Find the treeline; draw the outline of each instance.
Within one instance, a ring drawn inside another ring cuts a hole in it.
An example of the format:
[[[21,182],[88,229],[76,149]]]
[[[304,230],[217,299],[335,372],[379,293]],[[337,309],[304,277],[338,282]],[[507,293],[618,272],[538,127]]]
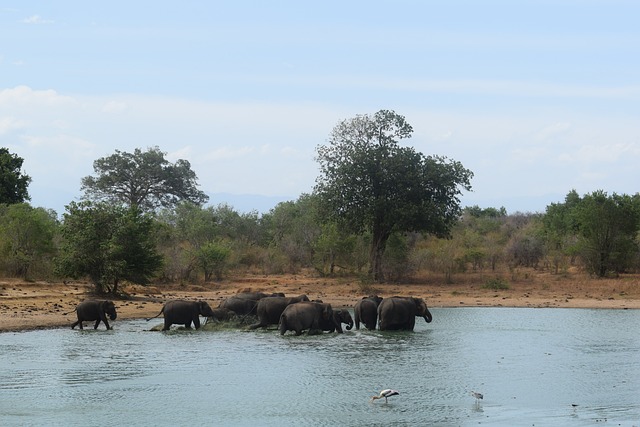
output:
[[[268,214],[240,213],[227,205],[203,207],[188,203],[153,214],[145,213],[136,208],[116,207],[106,203],[71,203],[61,222],[53,212],[24,203],[0,206],[0,274],[32,280],[51,280],[83,276],[89,278],[104,291],[116,292],[118,284],[125,280],[141,283],[198,283],[223,279],[228,275],[250,272],[265,274],[297,273],[304,269],[312,269],[322,276],[353,275],[367,278],[371,233],[348,233],[322,216],[318,196],[304,195],[297,200],[278,204]],[[638,234],[640,222],[640,195],[609,195],[601,191],[581,196],[571,190],[564,202],[548,205],[544,213],[507,213],[505,208],[465,207],[449,238],[439,238],[419,233],[393,233],[390,237],[382,261],[385,276],[388,281],[406,280],[425,272],[439,273],[453,283],[456,275],[468,271],[496,271],[526,267],[561,274],[573,266],[600,277],[638,271],[640,267]]]
[[[114,154],[94,161],[94,175],[81,178],[82,202],[70,202],[60,219],[55,212],[29,205],[27,188],[32,179],[21,171],[23,160],[5,148],[0,149],[0,274],[42,280],[74,278],[88,278],[100,291],[116,293],[123,280],[135,283],[194,283],[220,280],[231,273],[254,272],[265,274],[296,273],[303,269],[314,269],[321,276],[354,275],[375,282],[407,280],[425,271],[443,274],[447,281],[466,271],[492,271],[522,267],[548,270],[557,274],[576,266],[598,277],[639,270],[640,195],[611,195],[598,191],[582,196],[571,190],[563,203],[552,204],[541,214],[508,214],[504,208],[460,207],[460,194],[471,189],[472,172],[456,161],[439,156],[427,156],[399,142],[411,136],[413,130],[404,117],[387,109],[371,115],[362,115],[340,122],[331,132],[327,144],[316,147],[320,173],[313,191],[292,201],[279,204],[266,214],[240,213],[228,205],[206,206],[209,197],[197,187],[197,177],[188,161],[181,159],[172,164],[158,147]]]

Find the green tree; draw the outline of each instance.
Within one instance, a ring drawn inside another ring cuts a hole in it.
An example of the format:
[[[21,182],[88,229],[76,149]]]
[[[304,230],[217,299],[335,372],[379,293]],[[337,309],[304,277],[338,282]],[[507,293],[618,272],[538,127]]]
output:
[[[369,267],[372,278],[377,281],[384,280],[382,261],[387,242],[392,233],[417,231],[444,237],[449,235],[451,227],[457,220],[461,212],[459,197],[462,189],[471,190],[470,181],[473,174],[459,163],[436,156],[425,156],[410,147],[400,147],[399,140],[410,137],[413,130],[403,117],[393,111],[381,110],[372,116],[362,115],[341,122],[332,131],[328,144],[317,147],[317,160],[320,165],[321,174],[316,181],[315,191],[321,198],[324,211],[347,231],[355,233],[369,232],[371,236]]]
[[[72,202],[67,207],[67,211],[63,216],[61,231],[62,239],[57,266],[58,273],[63,276],[77,278],[87,275],[94,284],[99,292],[109,291],[115,295],[118,291],[118,284],[124,280],[145,285],[162,265],[162,258],[156,253],[154,234],[155,225],[153,219],[135,207],[128,208],[98,203],[84,202],[80,203]]]
[[[81,179],[85,200],[113,202],[139,208],[146,211],[154,210],[160,207],[173,207],[184,201],[199,205],[203,204],[208,200],[208,196],[197,188],[197,178],[188,161],[180,159],[174,165],[165,159],[165,154],[157,147],[153,147],[144,152],[136,148],[133,153],[122,152],[118,150],[112,155],[96,160],[93,165],[96,176],[88,176]]]
[[[45,274],[50,270],[51,260],[55,252],[55,246],[54,241],[58,224],[55,212],[46,210],[42,208],[34,208],[24,202],[10,205],[0,205],[0,254],[2,254],[2,263],[10,273],[27,279],[32,271],[38,269]]]
[[[270,243],[288,258],[289,264],[288,268],[290,272],[297,272],[300,267],[311,265],[313,256],[314,244],[321,232],[321,228],[317,210],[317,197],[307,194],[303,194],[295,201],[281,202],[266,215],[265,222],[269,224],[269,228],[271,239]]]
[[[205,283],[206,282],[210,281],[214,276],[216,280],[220,280],[224,277],[224,272],[227,266],[227,261],[230,254],[230,249],[221,243],[210,241],[199,248],[196,252],[196,258],[203,271]]]
[[[615,194],[608,196],[606,192],[598,191],[584,196],[574,212],[575,218],[579,228],[579,249],[582,257],[590,271],[600,277],[604,277],[609,273],[619,273],[625,271],[633,256],[638,255],[638,248],[635,240],[640,227],[639,196],[619,195]]]
[[[610,273],[621,273],[632,264],[632,260],[638,255],[637,234],[640,229],[640,195],[631,196],[613,194],[609,196],[606,192],[599,190],[581,197],[573,189],[566,197],[564,203],[551,204],[546,210],[543,220],[543,231],[547,244],[556,251],[561,251],[566,255],[579,257],[589,272],[602,278]]]
[[[21,203],[31,199],[26,188],[31,182],[31,178],[21,172],[22,165],[24,160],[15,154],[11,154],[8,149],[4,147],[0,149],[0,203],[10,204]]]

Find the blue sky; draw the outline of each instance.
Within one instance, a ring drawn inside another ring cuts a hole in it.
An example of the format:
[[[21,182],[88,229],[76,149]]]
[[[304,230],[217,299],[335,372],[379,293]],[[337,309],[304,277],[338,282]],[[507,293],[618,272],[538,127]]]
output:
[[[319,172],[314,152],[339,121],[386,108],[403,115],[414,128],[413,138],[403,141],[426,155],[440,155],[459,161],[474,173],[472,192],[463,194],[462,204],[507,208],[507,212],[542,212],[550,202],[561,202],[572,188],[582,195],[596,190],[629,194],[639,192],[640,117],[640,2],[611,0],[499,1],[186,1],[85,2],[81,1],[0,1],[0,144],[24,159],[24,171],[34,179],[29,188],[33,204],[63,212],[66,204],[80,197],[80,179],[93,173],[93,160],[122,151],[159,145],[171,160],[188,159],[199,178],[200,189],[211,195],[210,204],[227,202],[240,211],[266,211],[280,201],[311,192]]]

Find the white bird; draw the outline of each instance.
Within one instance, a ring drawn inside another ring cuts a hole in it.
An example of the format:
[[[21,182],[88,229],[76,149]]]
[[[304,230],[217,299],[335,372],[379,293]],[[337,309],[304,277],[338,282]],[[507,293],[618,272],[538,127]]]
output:
[[[385,398],[385,403],[387,403],[387,399],[392,396],[399,395],[399,392],[395,390],[391,389],[385,389],[380,392],[379,395],[373,396],[371,397],[371,401],[373,401],[377,399]]]
[[[483,399],[483,394],[482,394],[478,392],[472,391],[470,392],[471,396],[475,397],[476,401],[476,403],[479,403],[479,400],[482,399]]]

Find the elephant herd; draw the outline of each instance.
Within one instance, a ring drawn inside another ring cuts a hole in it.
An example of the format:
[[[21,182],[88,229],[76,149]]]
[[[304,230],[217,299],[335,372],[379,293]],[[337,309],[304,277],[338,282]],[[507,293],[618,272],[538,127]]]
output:
[[[431,322],[432,316],[423,299],[411,297],[397,297],[383,298],[376,296],[364,297],[354,305],[354,320],[347,309],[333,309],[331,305],[318,300],[312,301],[305,295],[287,297],[283,294],[266,294],[258,292],[247,292],[234,295],[221,302],[218,308],[212,309],[206,301],[168,300],[157,315],[147,320],[164,315],[164,324],[162,330],[169,330],[172,324],[183,325],[188,329],[193,324],[196,329],[201,328],[200,316],[216,321],[226,321],[236,317],[256,319],[255,323],[248,324],[249,329],[266,328],[276,324],[281,335],[291,330],[298,336],[305,331],[309,334],[328,332],[343,333],[342,325],[347,324],[346,329],[351,330],[354,325],[359,329],[361,322],[368,330],[375,330],[377,325],[379,330],[414,330],[416,316],[424,318],[426,322]],[[77,325],[83,328],[82,321],[95,321],[94,330],[102,322],[111,330],[107,317],[114,321],[117,317],[115,306],[112,301],[86,301],[79,304],[75,310],[79,320],[72,325],[72,329]]]

